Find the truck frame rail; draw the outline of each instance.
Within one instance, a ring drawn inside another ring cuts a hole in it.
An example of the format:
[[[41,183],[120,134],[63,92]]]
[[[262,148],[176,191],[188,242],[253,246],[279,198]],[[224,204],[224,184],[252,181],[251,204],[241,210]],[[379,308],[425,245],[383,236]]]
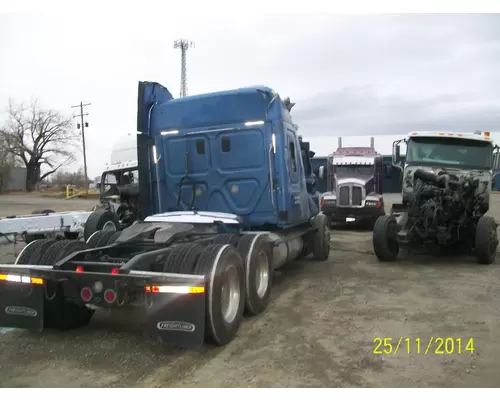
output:
[[[93,211],[68,211],[70,212],[46,213],[5,217],[0,220],[0,245],[12,243],[16,241],[16,236],[24,234],[27,235],[39,235],[72,233],[79,234],[83,232],[85,223]]]

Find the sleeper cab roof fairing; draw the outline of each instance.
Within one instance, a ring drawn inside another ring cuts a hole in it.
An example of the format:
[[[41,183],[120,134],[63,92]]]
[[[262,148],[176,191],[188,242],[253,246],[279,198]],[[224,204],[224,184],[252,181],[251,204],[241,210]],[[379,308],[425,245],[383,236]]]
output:
[[[264,86],[256,86],[254,87],[237,89],[189,96],[158,103],[153,111],[150,128],[153,135],[165,135],[177,133],[184,133],[184,130],[195,131],[212,129],[252,121],[260,121],[265,119],[265,113],[271,119],[280,117],[285,107],[280,103],[279,111],[273,106],[267,109],[272,99],[272,90]]]
[[[413,131],[408,133],[408,137],[446,137],[473,140],[487,142],[492,142],[491,132],[484,132],[479,131],[471,132],[460,132],[438,131]]]
[[[240,93],[248,93],[261,92],[267,94],[272,97],[277,93],[270,88],[266,86],[260,85],[251,86],[235,89],[220,91],[188,96],[173,99],[164,103],[173,103],[188,102],[194,100],[206,98],[217,97],[227,95],[232,95]]]
[[[106,172],[124,169],[129,168],[134,168],[138,167],[138,163],[137,160],[130,160],[128,161],[124,161],[116,163],[109,163],[105,164],[104,172]]]

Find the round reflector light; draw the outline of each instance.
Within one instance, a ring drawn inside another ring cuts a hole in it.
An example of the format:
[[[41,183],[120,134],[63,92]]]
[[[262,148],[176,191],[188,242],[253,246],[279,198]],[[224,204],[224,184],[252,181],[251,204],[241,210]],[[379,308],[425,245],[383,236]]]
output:
[[[83,301],[87,302],[91,300],[93,295],[93,294],[92,290],[88,287],[84,287],[83,289],[82,287],[80,294]]]
[[[107,303],[112,303],[116,301],[117,295],[115,291],[111,289],[107,289],[104,293],[104,298]]]

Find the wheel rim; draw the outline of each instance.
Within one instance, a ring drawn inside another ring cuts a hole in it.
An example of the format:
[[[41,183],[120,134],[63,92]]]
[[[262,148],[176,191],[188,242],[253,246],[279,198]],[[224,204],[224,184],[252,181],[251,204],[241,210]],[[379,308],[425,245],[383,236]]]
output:
[[[263,298],[267,291],[269,284],[269,261],[267,255],[263,250],[258,255],[258,264],[256,276],[256,282],[257,294],[259,298]]]
[[[116,231],[116,227],[114,223],[111,221],[109,221],[105,223],[102,229],[104,231]]]
[[[240,292],[240,286],[238,270],[234,265],[230,265],[226,270],[224,274],[224,278],[222,287],[221,300],[222,312],[223,318],[226,324],[229,324],[233,322],[237,315],[239,307],[241,293]]]

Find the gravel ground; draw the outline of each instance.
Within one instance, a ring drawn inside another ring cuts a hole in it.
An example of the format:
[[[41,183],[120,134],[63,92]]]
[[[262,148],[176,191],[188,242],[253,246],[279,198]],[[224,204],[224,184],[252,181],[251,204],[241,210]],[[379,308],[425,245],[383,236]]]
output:
[[[0,197],[0,217],[3,217],[15,215],[24,215],[31,214],[34,210],[41,209],[51,209],[57,211],[68,211],[75,210],[90,211],[94,205],[99,201],[95,200],[90,200],[74,198],[69,200],[56,198],[40,197],[32,195],[4,195]]]
[[[327,262],[303,261],[292,265],[277,275],[270,306],[263,315],[245,320],[236,339],[224,348],[205,347],[199,350],[177,350],[146,341],[139,326],[127,315],[98,313],[89,326],[81,330],[61,333],[48,331],[38,334],[17,330],[0,330],[0,387],[347,387],[498,387],[500,383],[500,351],[499,264],[478,267],[474,259],[427,258],[405,259],[389,265],[378,263],[372,251],[371,233],[339,229],[332,233],[332,251]],[[35,208],[50,206],[58,211],[66,209],[90,209],[94,202],[78,200],[54,202],[46,199],[0,196],[0,215],[28,213]],[[388,354],[374,354],[375,338],[392,338],[393,351]],[[439,344],[437,337],[455,339],[455,347],[450,354],[435,354]],[[461,337],[464,347],[470,337],[474,339],[474,352],[458,352],[456,339]],[[0,262],[13,262],[13,248],[2,247],[0,251]],[[500,221],[500,196],[493,195],[492,214]],[[417,338],[422,342],[419,354],[416,343]],[[409,355],[406,338],[412,340]],[[402,344],[394,355],[400,337]],[[431,338],[428,354],[424,352]]]

